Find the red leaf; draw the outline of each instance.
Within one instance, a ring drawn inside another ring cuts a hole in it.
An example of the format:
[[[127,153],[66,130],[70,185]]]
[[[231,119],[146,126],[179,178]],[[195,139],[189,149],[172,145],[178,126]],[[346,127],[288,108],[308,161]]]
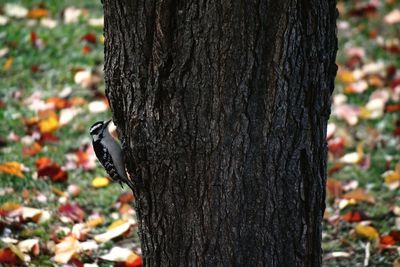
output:
[[[88,33],[84,35],[81,39],[81,40],[86,41],[90,43],[96,43],[96,39],[97,39],[95,35],[92,33]]]
[[[328,150],[336,156],[339,156],[343,154],[345,142],[344,138],[340,137],[337,138],[328,140]]]
[[[354,8],[353,9],[349,11],[349,16],[358,16],[358,17],[375,15],[377,10],[377,8],[375,5],[371,4],[368,4]]]
[[[391,105],[387,105],[385,108],[386,112],[393,112],[400,111],[400,104],[393,104]]]
[[[51,133],[43,133],[42,135],[41,133],[40,139],[41,140],[39,140],[41,144],[46,143],[44,142],[53,143],[57,143],[59,141],[59,137],[58,137]]]
[[[389,235],[384,235],[386,236],[381,236],[380,239],[380,244],[383,245],[387,246],[391,246],[396,244],[396,242],[393,237]]]
[[[143,265],[142,260],[142,256],[141,258],[140,256],[135,259],[136,260],[130,261],[126,261],[123,266],[126,267],[141,267]]]
[[[363,220],[367,219],[367,216],[364,214],[358,211],[350,211],[345,214],[341,216],[342,219],[348,222],[359,222]]]
[[[68,179],[68,175],[64,170],[63,171],[59,165],[53,162],[49,159],[45,157],[42,157],[36,161],[36,165],[38,174],[38,177],[50,177],[50,179],[54,182],[63,182],[67,180]]]
[[[392,236],[395,241],[399,242],[400,240],[400,231],[396,230],[391,230],[393,231],[390,231],[389,235]]]
[[[32,73],[36,73],[40,71],[40,66],[36,64],[32,64],[31,67],[31,71]]]
[[[37,33],[33,31],[33,32],[30,33],[30,40],[32,45],[35,46],[36,46],[36,44],[38,37],[37,38]]]
[[[60,206],[58,210],[60,214],[69,218],[76,222],[82,222],[85,216],[85,212],[83,210],[78,204],[74,203],[67,203],[65,204]]]
[[[3,264],[6,266],[10,265],[11,266],[19,266],[17,265],[21,262],[20,261],[16,255],[8,248],[5,248],[0,250],[0,262],[3,266]]]

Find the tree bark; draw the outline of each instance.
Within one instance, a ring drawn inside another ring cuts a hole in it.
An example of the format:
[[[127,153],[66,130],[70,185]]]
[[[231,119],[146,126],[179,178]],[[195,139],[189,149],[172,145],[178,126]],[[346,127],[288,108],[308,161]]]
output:
[[[336,29],[336,2],[332,0],[244,0],[188,1],[166,0],[104,0],[105,26],[105,69],[106,91],[124,150],[127,171],[133,179],[144,265],[152,266],[321,266],[321,225],[325,204],[326,160],[327,149],[325,136],[336,69],[335,60],[337,48]]]

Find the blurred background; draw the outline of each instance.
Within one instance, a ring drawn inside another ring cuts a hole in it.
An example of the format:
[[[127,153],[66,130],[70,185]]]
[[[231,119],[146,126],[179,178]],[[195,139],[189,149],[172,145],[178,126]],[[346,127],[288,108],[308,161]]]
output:
[[[21,0],[17,1],[0,0],[0,264],[47,266],[142,266],[135,214],[132,205],[133,196],[128,189],[110,182],[97,162],[90,144],[88,129],[92,123],[112,117],[104,94],[103,67],[103,19],[101,2],[94,0],[50,1]],[[400,266],[400,117],[400,2],[395,0],[338,1],[339,18],[337,22],[339,42],[337,61],[339,67],[327,136],[329,153],[326,209],[323,230],[324,266]]]

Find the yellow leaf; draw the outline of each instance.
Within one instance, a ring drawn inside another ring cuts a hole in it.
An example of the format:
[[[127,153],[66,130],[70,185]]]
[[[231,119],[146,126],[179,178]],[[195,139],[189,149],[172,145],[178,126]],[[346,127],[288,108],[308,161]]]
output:
[[[38,125],[41,132],[42,133],[51,133],[58,129],[59,127],[59,123],[57,118],[53,116],[49,116],[49,117],[45,119],[40,121]]]
[[[117,220],[113,222],[107,229],[107,230],[111,230],[127,222],[123,220]]]
[[[100,188],[105,187],[109,185],[109,179],[105,177],[97,177],[93,179],[91,184],[92,186],[92,187],[96,188]]]
[[[353,76],[352,72],[348,71],[340,71],[338,74],[338,78],[341,82],[346,83],[351,83],[356,81],[354,75]]]
[[[11,57],[9,57],[6,61],[3,66],[3,70],[5,71],[9,71],[13,63],[13,58]]]
[[[6,162],[0,165],[0,172],[10,174],[23,178],[24,176],[22,172],[23,165],[17,162]]]
[[[91,219],[86,222],[86,226],[93,228],[104,223],[104,221],[103,217],[96,217],[98,218]]]
[[[367,238],[371,240],[376,240],[379,238],[379,234],[378,232],[375,228],[371,226],[367,226],[362,224],[357,224],[355,228],[355,231],[357,235],[362,237]]]
[[[124,223],[112,228],[111,230],[107,230],[105,233],[94,236],[94,240],[99,243],[103,243],[108,241],[114,238],[122,235],[129,230],[131,223],[127,222],[124,222]]]

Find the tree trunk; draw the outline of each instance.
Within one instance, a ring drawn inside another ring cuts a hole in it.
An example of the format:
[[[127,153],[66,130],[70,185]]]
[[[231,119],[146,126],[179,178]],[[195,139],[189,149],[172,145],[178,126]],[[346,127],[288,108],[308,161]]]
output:
[[[133,0],[104,0],[105,24],[105,68],[106,90],[124,149],[127,171],[133,179],[144,265],[152,266],[321,266],[321,223],[325,205],[326,159],[327,148],[325,136],[336,69],[335,60],[337,47],[336,30],[336,2],[332,0],[256,0],[219,1]]]

